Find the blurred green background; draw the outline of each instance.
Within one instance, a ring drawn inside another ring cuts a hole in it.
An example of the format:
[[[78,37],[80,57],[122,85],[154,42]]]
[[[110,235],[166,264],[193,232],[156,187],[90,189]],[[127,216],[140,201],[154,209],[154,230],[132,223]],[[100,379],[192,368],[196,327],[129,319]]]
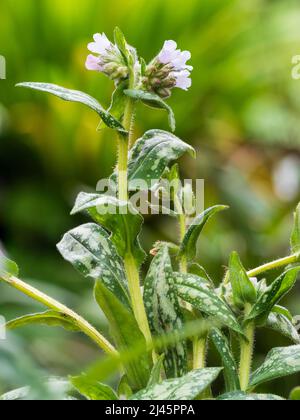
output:
[[[26,81],[45,81],[89,92],[108,107],[113,85],[103,75],[85,71],[86,46],[94,33],[103,31],[112,37],[113,27],[119,26],[145,59],[150,60],[160,49],[165,39],[175,39],[181,48],[192,50],[193,88],[187,93],[177,90],[169,101],[177,116],[177,134],[197,148],[198,161],[185,158],[181,162],[183,175],[187,178],[204,178],[206,207],[219,203],[230,204],[231,210],[211,223],[200,243],[199,258],[218,282],[222,277],[230,252],[234,249],[239,251],[246,266],[250,268],[288,253],[293,210],[300,198],[300,81],[292,79],[292,57],[300,54],[300,9],[298,0],[228,0],[110,0],[1,0],[0,31],[0,52],[7,60],[7,81],[0,80],[0,246],[20,265],[22,277],[75,308],[104,330],[104,321],[92,299],[92,283],[79,276],[57,253],[55,246],[65,231],[88,219],[84,217],[70,218],[69,213],[77,193],[82,190],[94,190],[98,180],[109,175],[115,163],[116,141],[111,131],[96,132],[97,116],[81,106],[64,103],[55,98],[14,88],[15,83]],[[76,374],[99,356],[93,345],[82,337],[55,330],[40,328],[27,328],[11,338],[13,351],[0,351],[0,392],[32,382],[33,366],[44,374],[57,375]],[[42,308],[0,284],[0,313],[8,319]],[[147,219],[143,235],[143,243],[148,252],[157,239],[175,239],[174,221],[155,217]],[[136,136],[153,127],[168,129],[166,116],[161,111],[138,109]],[[290,344],[275,334],[263,330],[257,336],[258,365],[272,346]],[[262,389],[287,396],[291,387],[300,383],[300,376],[275,382]],[[300,286],[287,302],[295,314],[300,314]]]

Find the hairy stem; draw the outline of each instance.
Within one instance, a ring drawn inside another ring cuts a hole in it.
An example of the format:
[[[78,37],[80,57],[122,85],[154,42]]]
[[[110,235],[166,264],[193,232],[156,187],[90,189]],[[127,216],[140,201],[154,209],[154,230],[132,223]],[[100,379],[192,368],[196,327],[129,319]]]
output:
[[[253,355],[254,348],[255,330],[255,326],[254,322],[249,322],[245,329],[245,335],[248,341],[242,338],[241,339],[241,344],[240,367],[240,382],[242,391],[246,392],[249,386],[251,371]],[[249,314],[252,308],[251,304],[246,304],[245,315],[246,316]]]
[[[273,270],[290,265],[296,263],[300,261],[300,253],[298,253],[287,257],[279,259],[269,263],[265,264],[254,269],[249,271],[247,273],[249,277],[254,277],[269,271]],[[228,271],[227,273],[223,283],[228,284],[230,280],[230,275]]]
[[[52,298],[43,293],[19,279],[15,277],[2,276],[0,279],[15,289],[21,292],[27,296],[51,309],[66,315],[77,325],[80,330],[84,333],[92,340],[106,353],[111,356],[118,356],[118,353],[114,347],[91,325],[83,318],[73,311],[64,305]]]

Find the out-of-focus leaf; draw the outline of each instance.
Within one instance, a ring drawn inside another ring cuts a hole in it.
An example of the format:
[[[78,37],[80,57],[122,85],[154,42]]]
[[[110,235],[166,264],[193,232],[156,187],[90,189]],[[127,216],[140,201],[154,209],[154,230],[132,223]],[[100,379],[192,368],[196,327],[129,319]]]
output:
[[[121,400],[128,399],[133,395],[133,393],[131,387],[129,386],[128,379],[126,375],[123,375],[120,381],[118,388],[118,395]]]
[[[95,287],[95,297],[97,302],[109,321],[110,330],[118,348],[121,352],[137,346],[139,347],[143,346],[144,351],[137,361],[131,363],[125,364],[129,384],[133,390],[144,388],[147,384],[151,369],[151,358],[147,351],[145,339],[139,328],[136,320],[132,312],[117,299],[117,297],[100,282],[97,280]]]
[[[161,98],[158,95],[141,90],[136,90],[128,89],[123,92],[127,95],[127,96],[142,102],[148,106],[153,108],[160,109],[167,111],[169,118],[169,124],[172,131],[173,133],[176,129],[176,122],[174,113],[171,107]]]
[[[218,396],[218,400],[223,401],[277,401],[284,400],[284,399],[278,396],[270,394],[249,394],[242,392],[235,392],[231,393],[225,394],[219,397]]]
[[[74,387],[78,390],[78,392],[84,396],[89,400],[93,400],[98,401],[102,400],[109,401],[115,401],[119,399],[113,389],[107,385],[97,382],[90,381],[85,374],[75,377],[70,377],[70,381]]]
[[[296,210],[294,218],[294,225],[291,237],[291,248],[293,253],[297,253],[300,252],[300,204],[299,204]]]
[[[154,335],[159,336],[166,334],[171,331],[179,331],[183,328],[184,320],[176,292],[174,277],[168,249],[166,245],[161,248],[156,256],[153,260],[146,278],[144,286],[144,301],[151,329]],[[181,377],[187,370],[187,350],[185,342],[178,342],[175,346],[166,348],[164,362],[165,371],[168,378]]]
[[[139,237],[143,222],[143,217],[133,207],[130,203],[120,201],[114,197],[104,195],[94,194],[80,193],[71,214],[76,214],[83,211],[87,211],[93,219],[95,221],[112,233],[111,240],[116,247],[119,255],[124,258],[126,254],[131,253],[140,266],[147,257],[140,244]]]
[[[105,286],[114,294],[115,294],[122,303],[130,309],[131,305],[127,287],[127,283],[122,260],[118,254],[115,246],[111,241],[107,232],[102,228],[95,224],[85,224],[67,233],[57,247],[64,259],[68,261],[80,272],[86,277],[90,277],[96,280],[101,280]]]
[[[242,309],[248,303],[254,304],[256,300],[256,290],[254,286],[250,280],[245,269],[242,264],[239,255],[235,252],[233,252],[230,259],[229,267],[230,281],[232,286],[233,298],[234,304],[238,307]]]
[[[226,303],[222,300],[219,297],[211,287],[207,285],[207,281],[191,274],[186,274],[176,273],[175,277],[178,296],[185,301],[189,303],[197,309],[205,314],[213,316],[215,320],[228,327],[238,333],[243,335],[243,331],[232,311]]]
[[[296,344],[300,344],[300,337],[297,330],[291,321],[285,316],[281,314],[277,313],[271,312],[268,318],[266,323],[266,327],[278,332],[289,339]]]
[[[300,387],[297,387],[293,389],[290,394],[289,399],[289,400],[296,401],[300,401]]]
[[[161,382],[161,374],[162,372],[165,355],[163,353],[158,359],[154,365],[151,373],[150,378],[148,382],[147,388],[150,388]]]
[[[209,368],[207,369],[195,370],[180,378],[165,381],[160,384],[155,385],[151,388],[142,391],[134,395],[130,400],[147,400],[152,401],[156,400],[175,401],[184,401],[193,400],[210,386],[217,378],[222,370],[219,368]]]
[[[210,334],[210,336],[222,360],[224,368],[224,374],[226,386],[226,390],[229,392],[233,391],[237,391],[241,389],[240,386],[239,376],[237,366],[226,337],[222,333],[219,329],[213,329]]]
[[[96,112],[107,126],[120,132],[123,134],[127,134],[127,132],[119,121],[115,118],[107,111],[103,108],[97,100],[89,95],[80,91],[67,89],[53,84],[45,83],[41,83],[27,82],[17,84],[17,87],[22,87],[44,92],[49,93],[62,99],[66,101],[75,102],[83,104],[87,106]]]
[[[268,355],[265,362],[260,368],[255,371],[251,377],[250,386],[249,388],[253,388],[259,385],[270,381],[276,379],[294,374],[300,372],[300,345],[295,346],[287,347],[273,349]]]
[[[72,331],[76,332],[81,330],[75,325],[74,321],[70,319],[67,315],[56,311],[46,311],[48,312],[33,314],[29,315],[18,318],[7,323],[7,328],[12,330],[30,325],[43,325],[53,327],[61,327],[68,331]]]
[[[19,272],[19,269],[17,264],[13,261],[9,259],[0,251],[0,275],[18,276]]]
[[[259,298],[256,303],[253,307],[247,319],[251,320],[255,319],[259,317],[263,319],[267,318],[273,307],[292,289],[297,279],[300,269],[300,267],[296,267],[287,271],[274,281]]]
[[[221,211],[227,210],[228,206],[218,205],[205,210],[201,215],[197,216],[189,228],[185,236],[181,245],[180,251],[180,255],[186,255],[189,260],[192,261],[195,259],[197,251],[197,243],[200,235],[202,231],[206,224],[212,216]]]
[[[30,387],[23,387],[9,392],[1,396],[0,397],[0,401],[10,401],[23,400],[27,398],[29,396],[30,392]]]
[[[139,139],[131,151],[129,156],[128,175],[130,189],[135,190],[140,184],[141,180],[147,183],[148,188],[153,188],[153,181],[158,182],[161,178],[166,169],[170,163],[180,158],[184,153],[188,153],[194,157],[195,157],[195,150],[189,145],[185,143],[177,137],[168,132],[160,130],[151,130],[146,132],[143,137]]]

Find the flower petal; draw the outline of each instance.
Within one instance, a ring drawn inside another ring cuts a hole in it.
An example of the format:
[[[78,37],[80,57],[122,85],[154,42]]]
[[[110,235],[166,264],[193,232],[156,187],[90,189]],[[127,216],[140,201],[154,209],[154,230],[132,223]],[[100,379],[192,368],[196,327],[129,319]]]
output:
[[[99,58],[93,55],[89,55],[87,58],[85,65],[87,69],[93,71],[97,71],[101,72],[102,70],[101,66],[99,63]]]
[[[94,41],[96,41],[89,44],[88,43],[88,48],[91,52],[99,54],[103,54],[111,45],[111,44],[106,35],[104,33],[102,34],[95,34],[94,37]]]

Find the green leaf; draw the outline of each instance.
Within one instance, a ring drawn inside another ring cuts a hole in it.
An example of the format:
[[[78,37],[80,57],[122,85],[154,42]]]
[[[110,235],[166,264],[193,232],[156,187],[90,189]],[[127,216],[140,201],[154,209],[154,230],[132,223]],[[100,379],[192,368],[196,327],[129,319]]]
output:
[[[293,389],[290,394],[289,399],[289,400],[296,401],[300,401],[300,387],[297,387]]]
[[[231,393],[225,394],[219,397],[218,400],[223,401],[275,401],[284,400],[284,399],[278,396],[269,394],[249,394],[242,392],[235,392]]]
[[[146,342],[144,337],[139,328],[133,313],[123,304],[119,300],[112,292],[103,286],[101,282],[97,281],[95,287],[95,299],[109,321],[110,330],[113,337],[120,352],[126,351],[130,348],[134,348],[136,346],[144,350],[138,360],[124,365],[126,365],[126,371],[129,383],[132,389],[136,390],[146,387],[151,370],[151,360],[146,348]]]
[[[152,108],[165,110],[168,112],[169,120],[169,124],[172,131],[173,133],[176,129],[176,122],[175,118],[174,113],[171,107],[161,98],[158,95],[141,90],[136,90],[128,89],[123,92],[129,97],[142,102],[146,105]]]
[[[14,261],[12,261],[9,259],[0,251],[0,276],[6,275],[11,276],[15,276],[16,278],[19,274],[19,269],[17,265]]]
[[[236,362],[232,353],[227,339],[219,329],[213,329],[210,334],[212,340],[222,360],[224,368],[224,374],[226,386],[226,390],[229,392],[233,391],[237,391],[241,389],[240,386],[239,376],[237,367]]]
[[[192,261],[195,259],[197,251],[197,244],[199,237],[203,230],[206,224],[212,216],[221,211],[227,210],[228,206],[218,205],[205,210],[201,215],[197,216],[189,228],[182,242],[180,252],[180,256],[186,255],[189,260]]]
[[[296,344],[300,344],[300,337],[297,330],[296,329],[292,322],[285,316],[281,314],[277,313],[271,312],[266,323],[266,327],[278,332],[289,339]]]
[[[151,130],[146,132],[143,137],[139,139],[131,151],[129,156],[128,175],[131,190],[136,190],[137,186],[137,182],[141,180],[146,181],[149,189],[153,187],[153,180],[159,181],[168,166],[174,161],[180,158],[184,153],[188,153],[194,157],[195,157],[195,150],[189,145],[185,143],[177,137],[168,132],[160,130]]]
[[[124,115],[126,104],[128,98],[125,96],[124,91],[128,86],[128,81],[123,81],[125,82],[120,83],[115,90],[112,96],[111,104],[108,110],[109,113],[121,123],[122,123]],[[99,131],[105,127],[105,123],[101,120],[98,127],[98,131]]]
[[[201,312],[213,317],[216,321],[242,335],[244,335],[243,331],[231,309],[229,307],[216,293],[208,284],[206,280],[191,274],[186,274],[176,273],[175,277],[176,279],[177,294],[184,301],[189,303]]]
[[[140,265],[145,261],[146,255],[140,244],[139,237],[143,222],[143,218],[133,206],[129,203],[120,201],[114,197],[104,195],[80,193],[76,201],[75,206],[71,214],[73,215],[86,210],[95,221],[112,233],[111,240],[116,247],[119,255],[123,258],[130,252],[138,263]]]
[[[123,375],[120,381],[118,388],[118,395],[121,400],[129,399],[133,394],[132,390],[128,383],[128,379],[126,375]]]
[[[163,353],[162,355],[158,357],[158,359],[154,365],[151,373],[150,378],[148,382],[147,388],[151,388],[151,387],[161,383],[162,379],[161,380],[162,376],[161,377],[164,361],[165,356]]]
[[[144,301],[150,325],[153,335],[162,336],[172,331],[180,331],[184,325],[184,319],[176,292],[174,277],[168,247],[164,245],[153,260],[146,278],[144,286]],[[181,377],[187,370],[187,348],[185,342],[178,342],[175,346],[167,348],[165,352],[164,367],[168,378]]]
[[[115,43],[122,54],[127,61],[128,52],[127,49],[127,43],[124,35],[120,28],[116,27],[114,31],[114,39]]]
[[[53,327],[61,327],[65,329],[65,330],[77,332],[80,330],[76,324],[65,314],[55,311],[46,311],[48,312],[34,314],[21,317],[11,321],[7,323],[7,328],[12,330],[30,325],[41,325]]]
[[[188,272],[195,275],[199,277],[203,280],[207,280],[207,284],[212,288],[214,289],[214,283],[212,279],[205,269],[205,268],[196,263],[193,263],[189,265],[189,267]]]
[[[276,379],[294,374],[300,372],[300,345],[295,346],[287,347],[273,349],[268,355],[265,362],[259,369],[255,371],[251,377],[250,386],[249,388],[253,388],[259,385],[270,381]]]
[[[23,400],[27,399],[30,394],[30,387],[22,387],[9,392],[4,394],[0,396],[0,401],[14,401]]]
[[[87,94],[76,90],[72,90],[61,87],[53,84],[45,83],[38,83],[29,82],[25,83],[20,83],[15,86],[22,87],[44,92],[49,93],[62,99],[66,101],[80,103],[86,105],[97,113],[108,127],[116,130],[123,134],[128,134],[120,122],[101,106],[99,102],[94,98]]]
[[[245,304],[249,303],[254,304],[256,301],[257,296],[255,287],[250,280],[245,269],[242,264],[239,255],[235,252],[233,252],[230,259],[229,268],[230,280],[232,287],[234,304],[241,309],[245,308]]]
[[[209,368],[207,369],[195,370],[180,378],[168,380],[140,392],[133,396],[130,400],[146,400],[153,401],[157,400],[168,401],[184,401],[193,400],[210,386],[217,378],[222,370],[219,368]]]
[[[296,210],[296,212],[294,218],[294,225],[291,237],[291,248],[293,253],[297,253],[300,252],[300,204],[299,204]]]
[[[273,309],[272,308],[272,312],[277,313],[283,315],[292,323],[294,322],[293,317],[290,311],[286,308],[279,305],[275,305]]]
[[[59,251],[65,260],[69,261],[75,268],[85,276],[97,280],[101,280],[105,286],[114,294],[115,294],[122,303],[130,309],[131,305],[127,286],[127,282],[125,274],[122,260],[118,254],[115,246],[111,241],[107,232],[99,226],[95,224],[86,224],[72,230],[65,235],[62,240],[57,246]]]
[[[256,303],[253,307],[247,319],[248,320],[252,320],[258,318],[262,319],[262,323],[264,323],[265,317],[266,319],[272,310],[272,309],[293,287],[297,279],[300,269],[300,267],[296,267],[287,271],[274,281],[259,298]]]
[[[115,401],[119,399],[113,389],[107,385],[95,381],[91,381],[87,376],[83,374],[83,375],[75,377],[70,377],[70,381],[74,387],[78,390],[78,392],[84,396],[89,400],[93,400],[98,401],[102,400],[109,401]]]

